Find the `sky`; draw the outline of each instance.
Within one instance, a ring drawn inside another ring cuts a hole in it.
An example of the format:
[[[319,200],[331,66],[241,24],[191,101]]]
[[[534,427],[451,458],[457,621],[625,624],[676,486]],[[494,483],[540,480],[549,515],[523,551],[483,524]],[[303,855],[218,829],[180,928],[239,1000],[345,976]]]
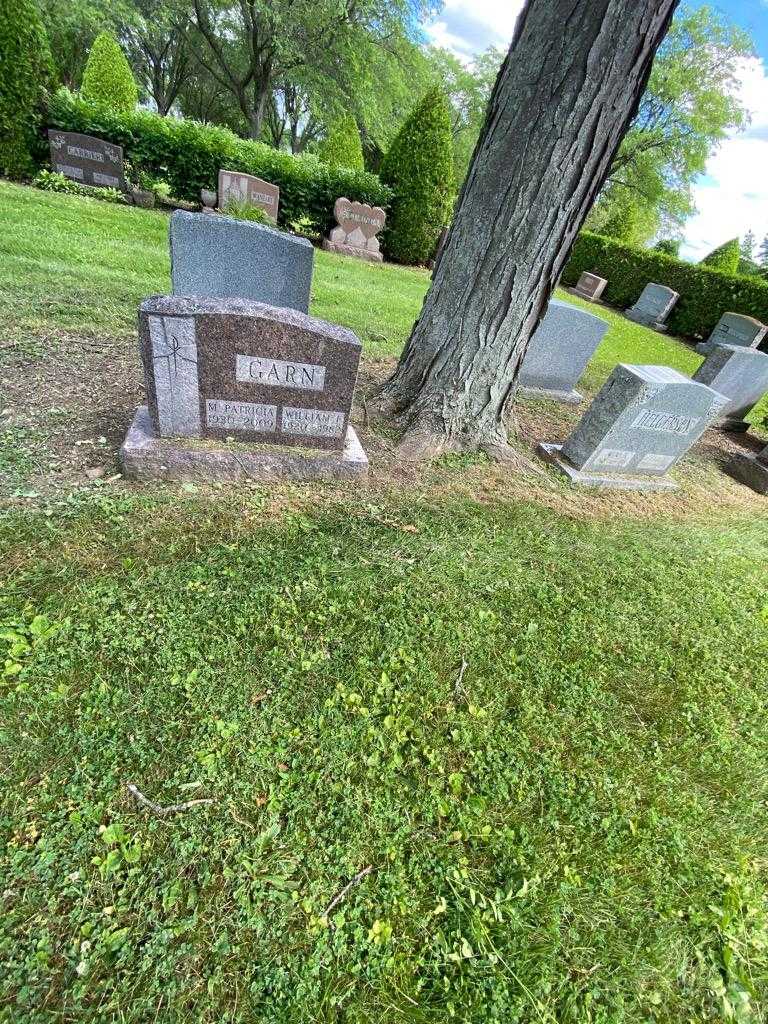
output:
[[[740,76],[742,99],[751,113],[751,122],[746,131],[729,137],[710,158],[705,175],[694,185],[694,198],[698,212],[685,223],[681,255],[689,259],[700,259],[717,246],[737,235],[742,236],[751,228],[759,241],[768,234],[768,0],[716,0],[708,4],[751,33],[757,52],[756,57],[744,63]],[[444,0],[444,7],[426,30],[432,42],[453,52],[466,63],[491,44],[506,49],[511,40],[517,15],[523,6],[523,0]],[[688,0],[688,7],[704,6],[705,0]]]

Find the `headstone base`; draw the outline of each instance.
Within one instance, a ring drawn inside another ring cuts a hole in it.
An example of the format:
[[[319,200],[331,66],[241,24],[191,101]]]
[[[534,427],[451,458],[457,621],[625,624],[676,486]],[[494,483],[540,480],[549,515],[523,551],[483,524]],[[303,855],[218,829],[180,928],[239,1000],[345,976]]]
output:
[[[668,329],[667,325],[656,320],[644,314],[633,309],[629,309],[625,311],[625,317],[637,323],[661,333],[666,333]]]
[[[584,401],[584,396],[574,388],[568,391],[526,386],[520,385],[517,390],[516,396],[524,400],[533,400],[542,398],[557,401],[566,404],[577,405]]]
[[[768,464],[759,460],[756,456],[744,454],[738,454],[730,462],[725,465],[724,469],[727,474],[739,482],[744,484],[759,494],[768,496]]]
[[[359,247],[341,243],[333,242],[328,239],[323,239],[322,245],[322,249],[326,251],[355,257],[373,262],[383,262],[383,257],[381,253]]]
[[[695,345],[695,349],[698,353],[706,356],[711,354],[714,350],[714,344],[707,342],[700,342]]]
[[[575,295],[585,300],[592,302],[599,302],[599,296],[579,289],[578,286],[574,286],[568,290]]]
[[[153,429],[147,406],[140,406],[120,450],[120,460],[126,477],[139,480],[192,481],[204,482],[271,481],[316,481],[366,478],[368,471],[368,460],[353,426],[348,426],[345,445],[342,451],[301,451],[270,446],[249,446],[235,442],[231,444],[208,440],[159,438]]]
[[[678,485],[670,478],[647,476],[633,477],[587,472],[577,469],[561,456],[562,445],[540,443],[536,446],[538,454],[576,485],[589,488],[643,491],[673,491],[678,489]]]

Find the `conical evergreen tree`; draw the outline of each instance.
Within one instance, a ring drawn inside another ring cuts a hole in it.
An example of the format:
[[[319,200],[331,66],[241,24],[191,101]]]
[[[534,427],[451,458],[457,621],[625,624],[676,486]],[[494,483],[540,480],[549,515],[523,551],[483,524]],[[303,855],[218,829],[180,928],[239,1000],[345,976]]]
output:
[[[107,107],[118,112],[131,112],[138,102],[138,88],[129,64],[117,40],[108,32],[102,32],[96,38],[91,48],[84,72],[81,93],[82,97],[88,101]]]
[[[761,268],[768,269],[768,234],[766,234],[759,248],[757,256],[757,262]]]
[[[321,142],[318,148],[319,159],[333,167],[342,167],[357,170],[364,170],[362,145],[357,123],[351,114],[346,114],[331,122],[326,138]]]
[[[715,249],[703,259],[699,262],[704,265],[732,274],[736,274],[738,270],[740,258],[740,246],[738,238],[734,238]]]
[[[380,177],[394,190],[394,200],[384,241],[386,250],[395,260],[410,264],[426,263],[433,255],[440,232],[449,219],[454,193],[453,150],[449,103],[442,89],[436,88],[428,93],[403,125],[382,162]]]

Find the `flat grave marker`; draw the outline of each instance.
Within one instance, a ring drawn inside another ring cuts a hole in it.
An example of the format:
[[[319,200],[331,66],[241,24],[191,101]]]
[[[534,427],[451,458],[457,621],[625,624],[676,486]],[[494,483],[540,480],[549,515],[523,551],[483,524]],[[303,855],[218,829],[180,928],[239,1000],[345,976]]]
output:
[[[725,472],[739,482],[744,484],[760,495],[768,495],[768,445],[763,450],[754,455],[739,452],[725,467]]]
[[[609,327],[607,322],[566,302],[554,299],[549,304],[546,314],[530,341],[520,372],[518,393],[521,398],[546,397],[569,404],[577,404],[583,401],[583,395],[576,389],[576,385]]]
[[[119,145],[86,135],[50,129],[48,133],[51,164],[54,171],[82,184],[97,187],[108,187],[128,191],[124,174],[123,148]]]

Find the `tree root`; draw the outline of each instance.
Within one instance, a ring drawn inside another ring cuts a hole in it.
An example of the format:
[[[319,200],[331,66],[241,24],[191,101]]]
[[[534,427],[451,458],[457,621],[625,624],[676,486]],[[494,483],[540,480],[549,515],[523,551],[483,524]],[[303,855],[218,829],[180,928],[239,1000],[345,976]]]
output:
[[[518,451],[507,443],[494,442],[479,445],[479,449],[494,461],[500,462],[516,471],[524,473],[530,473],[547,480],[549,479],[547,472],[544,468]]]

